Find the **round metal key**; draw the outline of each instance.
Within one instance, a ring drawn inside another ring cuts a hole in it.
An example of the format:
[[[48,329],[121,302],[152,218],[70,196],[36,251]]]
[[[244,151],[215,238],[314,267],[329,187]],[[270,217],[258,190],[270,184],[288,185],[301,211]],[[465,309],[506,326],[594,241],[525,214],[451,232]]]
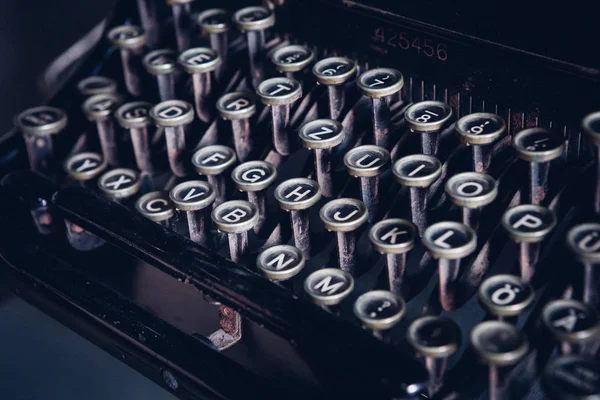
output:
[[[519,361],[528,351],[528,343],[525,337],[514,325],[501,321],[487,321],[479,324],[474,327],[471,332],[470,337],[472,347],[483,361],[488,364],[496,366],[505,366],[512,365]]]
[[[168,100],[160,103],[153,107],[150,112],[150,116],[157,126],[168,127],[175,127],[185,125],[191,123],[194,118],[194,111],[191,104],[180,100]]]
[[[504,317],[517,316],[531,305],[534,299],[534,293],[533,289],[529,283],[514,275],[503,274],[501,275],[495,275],[485,279],[478,289],[478,299],[488,312],[494,315]]]
[[[388,164],[390,159],[389,151],[380,146],[370,145],[364,145],[353,148],[346,153],[344,157],[344,163],[350,175],[356,177],[367,177],[378,176]]]
[[[438,316],[425,316],[417,319],[409,326],[407,334],[407,340],[418,353],[426,357],[439,358],[445,358],[449,357],[456,352],[461,341],[461,335],[460,328],[452,319]]]
[[[355,230],[367,221],[368,215],[366,207],[362,201],[350,198],[339,198],[331,201],[325,204],[320,211],[320,216],[327,230],[339,232],[349,232]]]
[[[269,279],[276,281],[285,281],[297,275],[304,268],[305,260],[300,250],[293,246],[285,245],[276,245],[263,250],[259,255],[256,262],[258,269]]]
[[[259,161],[251,161],[240,164],[233,170],[231,176],[236,186],[240,191],[255,192],[261,191],[266,189],[274,182],[277,177],[277,172],[275,167],[271,164],[267,162],[258,160]]]
[[[119,168],[108,171],[99,178],[98,183],[99,188],[109,197],[115,199],[123,199],[129,197],[138,193],[141,187],[141,181],[137,172],[130,169]]]
[[[583,129],[589,136],[596,143],[600,142],[600,111],[586,115],[583,120],[582,125]]]
[[[566,356],[553,359],[545,367],[543,375],[543,382],[544,392],[553,400],[596,400],[600,399],[600,364],[595,360],[590,358],[579,356]]]
[[[323,149],[332,148],[342,143],[344,136],[344,128],[340,122],[329,119],[317,119],[304,124],[300,129],[298,134],[304,145],[304,147],[311,149]]]
[[[207,73],[216,70],[221,62],[220,58],[216,51],[210,48],[196,47],[187,50],[180,54],[178,61],[179,63],[186,72],[190,74],[201,73]]]
[[[152,121],[150,115],[150,111],[153,107],[152,104],[145,102],[133,102],[125,103],[116,110],[115,116],[121,126],[126,129],[142,128],[148,126]]]
[[[354,280],[350,274],[339,269],[331,268],[324,268],[311,273],[306,279],[304,283],[304,289],[314,303],[319,305],[330,306],[337,305],[353,291],[354,287]]]
[[[434,258],[453,259],[461,259],[471,254],[476,248],[477,240],[475,232],[470,228],[462,223],[445,221],[437,223],[430,226],[426,229],[423,235],[423,244]]]
[[[490,176],[486,174],[475,172],[465,172],[454,175],[448,179],[445,186],[445,190],[453,203],[459,206],[469,208],[479,208],[487,205],[494,201],[498,193],[497,186],[497,182]]]
[[[234,150],[226,146],[216,145],[211,145],[197,150],[192,157],[192,164],[198,173],[204,175],[220,175],[236,163],[236,155]]]
[[[407,220],[396,218],[379,221],[373,225],[369,232],[369,238],[372,245],[375,250],[381,253],[390,254],[401,254],[410,251],[414,246],[416,238],[418,234],[417,230],[414,224]]]
[[[379,290],[373,290],[365,293],[358,297],[354,304],[354,313],[361,322],[367,327],[376,330],[386,330],[392,328],[403,316],[405,312],[405,302],[401,297],[389,291]]]
[[[598,315],[594,309],[587,305],[577,301],[568,299],[562,299],[548,302],[542,312],[542,320],[544,324],[553,334],[558,339],[569,343],[582,342],[595,339],[600,331],[600,323]]]
[[[574,227],[568,231],[566,241],[569,248],[574,253],[578,260],[584,263],[600,263],[600,224],[596,223],[584,223]]]
[[[223,9],[210,9],[200,13],[197,17],[197,21],[202,30],[207,33],[223,33],[228,31],[230,27],[231,16],[227,10]]]
[[[312,63],[314,59],[314,53],[309,47],[298,45],[288,45],[276,49],[271,55],[271,60],[279,72],[297,72],[302,70]]]
[[[82,108],[88,120],[93,121],[102,120],[110,117],[116,110],[122,102],[122,98],[115,94],[99,94],[90,97],[84,102]]]
[[[121,49],[137,49],[143,47],[146,43],[146,39],[147,39],[145,31],[140,27],[132,25],[122,25],[114,28],[109,31],[108,36],[109,40],[116,46]]]
[[[442,166],[439,160],[433,156],[420,154],[416,154],[403,157],[396,161],[393,166],[393,172],[398,182],[403,185],[414,187],[429,187],[441,176]]]
[[[170,199],[178,210],[187,211],[196,211],[204,209],[212,205],[215,201],[216,195],[211,185],[203,181],[195,180],[181,183],[172,188],[169,194]]]
[[[356,62],[350,58],[342,57],[330,57],[319,61],[314,65],[312,71],[316,78],[318,83],[325,85],[337,85],[342,84],[352,79],[356,73]]]
[[[367,71],[360,75],[357,81],[358,87],[362,94],[372,98],[380,98],[392,95],[400,91],[404,84],[404,79],[401,72],[390,68],[379,68]]]
[[[251,31],[264,30],[271,27],[275,24],[275,16],[273,12],[266,7],[260,6],[252,6],[243,8],[234,13],[233,20],[239,30],[244,31]]]
[[[117,94],[117,83],[113,80],[109,78],[101,76],[91,76],[81,80],[77,85],[78,91],[84,96],[91,96],[99,94]]]
[[[512,239],[517,242],[532,243],[541,241],[550,233],[557,223],[556,217],[553,211],[545,207],[535,205],[523,204],[511,208],[504,213],[501,221],[504,228]]]
[[[486,113],[472,113],[460,118],[456,123],[456,131],[461,142],[468,145],[486,145],[494,143],[497,140],[506,132],[506,123],[504,119],[496,114]]]
[[[156,222],[159,222],[167,220],[173,217],[174,213],[174,207],[170,200],[168,195],[159,191],[155,191],[146,194],[139,198],[136,203],[136,210],[149,219]]]
[[[275,197],[282,209],[290,211],[295,210],[304,210],[316,204],[321,198],[321,193],[317,182],[313,180],[305,178],[293,178],[285,181],[278,185],[275,191]]]
[[[222,118],[230,120],[236,120],[247,119],[254,115],[256,108],[254,95],[248,92],[233,92],[224,95],[219,98],[216,104],[217,110]]]
[[[65,163],[64,166],[65,171],[74,179],[81,181],[86,181],[96,177],[108,166],[101,154],[90,152],[85,152],[83,153],[78,153],[68,158]]]
[[[258,211],[255,205],[247,201],[239,200],[234,200],[232,201],[227,201],[214,208],[211,215],[213,221],[218,230],[229,233],[243,233],[253,229],[258,221],[259,217]]]
[[[15,124],[22,133],[33,136],[46,136],[59,133],[61,131],[68,125],[68,119],[66,113],[62,110],[58,108],[47,106],[41,106],[28,109],[16,116],[15,120]]]
[[[175,51],[168,49],[159,49],[151,52],[144,56],[143,61],[144,66],[149,73],[155,75],[171,74],[177,70],[178,64],[177,54]]]
[[[256,89],[257,94],[263,103],[263,104],[271,106],[279,106],[292,104],[302,96],[302,87],[299,81],[292,78],[281,77],[267,79],[261,82]]]
[[[537,127],[523,130],[514,135],[513,140],[513,146],[519,158],[527,161],[540,163],[550,161],[559,157],[564,153],[565,143],[564,139],[546,129]]]
[[[424,132],[437,131],[441,129],[452,116],[452,110],[450,106],[445,103],[437,101],[422,101],[414,104],[407,109],[405,113],[405,118],[411,130],[415,131]]]

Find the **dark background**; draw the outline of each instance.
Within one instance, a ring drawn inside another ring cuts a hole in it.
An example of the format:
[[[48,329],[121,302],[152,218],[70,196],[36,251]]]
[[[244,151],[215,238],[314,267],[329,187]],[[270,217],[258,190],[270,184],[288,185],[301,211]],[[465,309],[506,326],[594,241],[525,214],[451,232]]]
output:
[[[73,399],[99,400],[104,399],[118,400],[123,399],[175,399],[171,395],[153,383],[17,297],[12,296],[0,285],[0,398],[4,400]],[[0,0],[0,47],[2,54],[0,65],[0,86],[2,93],[0,104],[0,134],[12,128],[12,116],[26,108],[37,105],[44,99],[38,87],[38,78],[48,64],[105,17],[116,0],[91,1],[87,0]]]

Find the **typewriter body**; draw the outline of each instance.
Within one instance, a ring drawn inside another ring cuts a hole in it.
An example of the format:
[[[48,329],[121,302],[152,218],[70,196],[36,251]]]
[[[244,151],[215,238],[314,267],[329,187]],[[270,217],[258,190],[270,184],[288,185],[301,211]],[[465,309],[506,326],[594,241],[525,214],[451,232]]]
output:
[[[312,0],[253,3],[240,1],[122,0],[105,22],[102,36],[85,55],[55,74],[53,94],[47,103],[15,116],[15,129],[0,138],[0,249],[2,278],[18,295],[182,399],[600,399],[598,284],[600,257],[600,188],[598,170],[600,64],[589,49],[593,42],[586,23],[568,24],[570,42],[546,26],[559,21],[559,14],[548,11],[532,21],[528,6],[478,8],[471,2],[462,3]]]

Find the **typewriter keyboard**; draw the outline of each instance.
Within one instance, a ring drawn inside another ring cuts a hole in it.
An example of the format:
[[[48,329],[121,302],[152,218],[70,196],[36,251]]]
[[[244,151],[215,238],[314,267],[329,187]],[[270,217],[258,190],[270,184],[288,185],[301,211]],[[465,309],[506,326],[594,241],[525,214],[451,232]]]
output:
[[[145,372],[181,398],[199,398],[191,387],[216,385],[219,398],[277,398],[600,399],[599,331],[600,199],[599,171],[600,111],[562,125],[551,115],[534,115],[403,73],[403,64],[382,62],[299,39],[277,23],[283,6],[273,3],[226,9],[204,7],[200,1],[122,1],[108,21],[104,36],[54,99],[16,115],[13,136],[2,144],[2,256],[12,269],[34,280],[159,359],[160,370]],[[207,348],[213,358],[201,359],[194,346]]]

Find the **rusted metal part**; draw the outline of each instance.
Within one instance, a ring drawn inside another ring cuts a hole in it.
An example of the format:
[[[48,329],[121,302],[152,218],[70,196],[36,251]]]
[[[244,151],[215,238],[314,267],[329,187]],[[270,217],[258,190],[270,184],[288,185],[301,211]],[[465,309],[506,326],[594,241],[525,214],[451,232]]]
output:
[[[457,281],[460,269],[460,259],[439,259],[439,299],[441,305],[445,311],[450,311],[454,310],[457,303],[456,292]]]
[[[311,255],[311,241],[309,219],[309,210],[292,210],[290,213],[295,246],[300,250],[305,258],[309,259]]]
[[[357,258],[356,251],[357,239],[356,232],[352,231],[353,232],[336,232],[337,237],[338,259],[340,269],[349,273],[354,276],[357,272]]]
[[[211,111],[213,106],[209,101],[213,85],[212,73],[208,72],[209,73],[196,73],[192,74],[192,80],[196,112],[199,119],[204,122],[211,122],[212,118]]]
[[[165,133],[168,157],[171,170],[173,174],[179,177],[184,177],[187,173],[185,158],[185,133],[182,126],[175,127],[165,127]]]
[[[141,55],[142,49],[120,49],[124,78],[127,89],[130,94],[134,96],[140,96],[142,93],[142,86],[138,62],[138,59]]]
[[[376,221],[378,208],[380,202],[379,191],[379,176],[375,176],[371,177],[360,177],[361,186],[361,190],[362,200],[366,207],[368,211],[368,221],[371,222]]]
[[[401,288],[405,271],[406,265],[406,253],[395,254],[393,253],[388,253],[386,256],[387,262],[388,278],[389,286],[389,290],[401,296],[402,292]]]
[[[118,149],[115,134],[114,121],[110,118],[106,118],[104,119],[100,119],[96,121],[98,133],[103,155],[108,165],[112,167],[119,165],[118,154]]]
[[[148,127],[141,127],[139,128],[132,128],[128,131],[130,131],[131,138],[134,151],[134,155],[136,160],[136,164],[139,170],[143,172],[153,172],[153,166],[152,162],[148,136]]]
[[[188,224],[189,236],[191,240],[199,244],[203,245],[207,245],[208,241],[209,233],[209,226],[207,223],[208,219],[207,210],[209,209],[201,209],[203,210],[189,211],[185,211],[187,219]]]
[[[229,233],[228,236],[230,254],[230,258],[232,261],[240,263],[244,261],[244,256],[246,255],[248,248],[248,232],[243,232],[241,233]]]
[[[337,120],[340,116],[343,109],[345,105],[345,90],[344,85],[328,85],[327,88],[328,93],[328,97],[329,115],[330,119]]]
[[[388,139],[390,128],[390,120],[391,116],[390,109],[390,95],[385,97],[372,99],[372,107],[373,139],[373,143],[379,146],[386,147],[388,143]]]
[[[287,129],[290,119],[290,105],[283,105],[281,106],[271,106],[272,122],[272,128],[273,146],[278,153],[282,155],[290,155],[289,140]]]
[[[315,149],[314,151],[316,175],[320,190],[323,196],[330,197],[334,195],[334,191],[332,177],[332,149]]]
[[[253,149],[252,132],[249,119],[241,119],[237,120],[231,120],[232,129],[236,154],[240,162],[244,162],[248,160],[249,156],[252,152]]]
[[[427,190],[423,188],[417,187],[410,187],[410,198],[412,221],[417,227],[421,236],[427,226],[427,215],[426,211],[427,207]]]

